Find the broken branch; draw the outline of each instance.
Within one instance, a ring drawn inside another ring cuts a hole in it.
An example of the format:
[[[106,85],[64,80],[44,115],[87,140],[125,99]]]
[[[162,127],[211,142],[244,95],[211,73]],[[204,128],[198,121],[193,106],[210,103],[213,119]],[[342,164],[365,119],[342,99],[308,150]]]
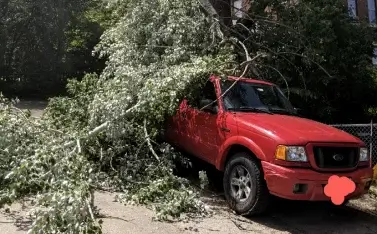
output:
[[[148,145],[151,152],[158,162],[160,162],[160,160],[158,156],[154,150],[150,140],[150,138],[147,131],[146,123],[147,123],[146,119],[144,119],[144,130],[146,141]]]

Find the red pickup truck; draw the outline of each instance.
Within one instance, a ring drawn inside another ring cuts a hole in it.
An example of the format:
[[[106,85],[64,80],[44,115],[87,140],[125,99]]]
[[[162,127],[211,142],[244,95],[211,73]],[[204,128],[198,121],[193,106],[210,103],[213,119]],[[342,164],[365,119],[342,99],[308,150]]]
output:
[[[347,196],[346,200],[360,196],[368,192],[373,174],[369,150],[361,140],[345,132],[324,124],[300,117],[295,109],[278,86],[264,81],[243,78],[229,77],[225,80],[213,75],[205,85],[200,95],[195,98],[183,100],[176,115],[169,121],[165,134],[165,140],[173,146],[194,157],[214,166],[221,176],[214,179],[223,184],[225,196],[232,209],[243,215],[259,214],[265,211],[269,203],[270,194],[286,199],[317,201],[331,200],[324,193],[324,187],[331,175],[345,176],[353,180],[356,185],[356,190]]]

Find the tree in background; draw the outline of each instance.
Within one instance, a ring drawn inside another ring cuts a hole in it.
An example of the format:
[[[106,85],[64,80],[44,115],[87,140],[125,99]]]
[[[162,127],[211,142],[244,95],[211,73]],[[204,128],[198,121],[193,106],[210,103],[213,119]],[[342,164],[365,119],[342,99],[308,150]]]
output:
[[[107,12],[101,12],[100,1],[92,0],[80,0],[76,1],[60,0],[54,1],[38,0],[34,1],[16,0],[3,0],[0,4],[0,90],[8,95],[27,96],[37,96],[42,97],[57,94],[64,90],[67,78],[82,77],[85,72],[99,72],[103,66],[103,62],[92,56],[92,49],[98,42],[104,28],[100,24]]]
[[[239,21],[236,26],[231,25],[230,15],[231,5],[229,0],[210,0],[205,2],[213,4],[216,10],[210,12],[219,14],[225,34],[237,37],[248,49],[249,55],[264,54],[256,59],[246,75],[269,80],[287,88],[287,94],[295,105],[305,110],[306,116],[329,123],[336,122],[361,122],[370,121],[366,110],[371,106],[376,106],[374,94],[376,89],[373,77],[371,58],[373,49],[372,45],[375,35],[372,29],[363,23],[356,24],[349,16],[343,1],[307,0],[285,2],[274,0],[265,0],[251,1],[251,5],[244,19]],[[35,1],[15,0],[5,0],[0,3],[0,90],[9,96],[50,96],[65,92],[64,87],[68,78],[80,78],[86,73],[100,73],[104,67],[104,60],[92,55],[92,50],[99,40],[102,33],[110,24],[109,9],[104,9],[102,0],[81,0],[72,2],[65,0],[53,1],[39,0]],[[118,6],[128,1],[120,1],[115,8],[118,13],[111,16],[122,15],[128,9]],[[245,59],[246,53],[238,42],[240,61]]]
[[[248,75],[275,82],[286,88],[287,94],[295,105],[305,110],[307,116],[319,120],[329,123],[340,122],[366,122],[370,121],[367,111],[368,107],[376,103],[375,93],[376,89],[372,66],[373,42],[375,38],[375,33],[372,28],[362,22],[357,23],[349,17],[347,8],[342,1],[310,0],[290,1],[266,0],[253,1],[244,20],[240,20],[232,29],[233,34],[243,41],[250,51],[255,53],[262,52],[268,55],[260,58],[255,64],[255,69],[251,69]]]

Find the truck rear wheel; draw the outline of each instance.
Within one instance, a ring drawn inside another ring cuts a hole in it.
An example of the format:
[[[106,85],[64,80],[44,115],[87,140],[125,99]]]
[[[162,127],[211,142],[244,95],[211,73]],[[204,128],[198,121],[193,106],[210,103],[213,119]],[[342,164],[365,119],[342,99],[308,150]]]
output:
[[[225,196],[231,208],[237,213],[241,215],[254,215],[263,213],[267,210],[269,203],[269,198],[270,196],[264,179],[262,170],[256,160],[251,157],[247,152],[241,152],[235,154],[226,165],[223,184]]]

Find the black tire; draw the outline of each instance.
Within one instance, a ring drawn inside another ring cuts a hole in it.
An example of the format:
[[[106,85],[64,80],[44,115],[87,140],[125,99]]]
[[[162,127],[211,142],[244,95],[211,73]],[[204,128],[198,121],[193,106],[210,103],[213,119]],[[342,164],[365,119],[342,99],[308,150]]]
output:
[[[261,214],[267,211],[269,205],[270,195],[265,182],[262,170],[258,162],[247,153],[245,152],[239,152],[232,156],[225,168],[223,184],[224,188],[224,193],[227,200],[231,209],[233,209],[237,214],[242,215],[254,215]],[[233,194],[236,187],[232,187],[231,182],[232,177],[234,177],[236,172],[234,171],[238,168],[243,168],[243,170],[247,171],[249,175],[251,192],[250,192],[248,197],[243,201],[236,199]]]

